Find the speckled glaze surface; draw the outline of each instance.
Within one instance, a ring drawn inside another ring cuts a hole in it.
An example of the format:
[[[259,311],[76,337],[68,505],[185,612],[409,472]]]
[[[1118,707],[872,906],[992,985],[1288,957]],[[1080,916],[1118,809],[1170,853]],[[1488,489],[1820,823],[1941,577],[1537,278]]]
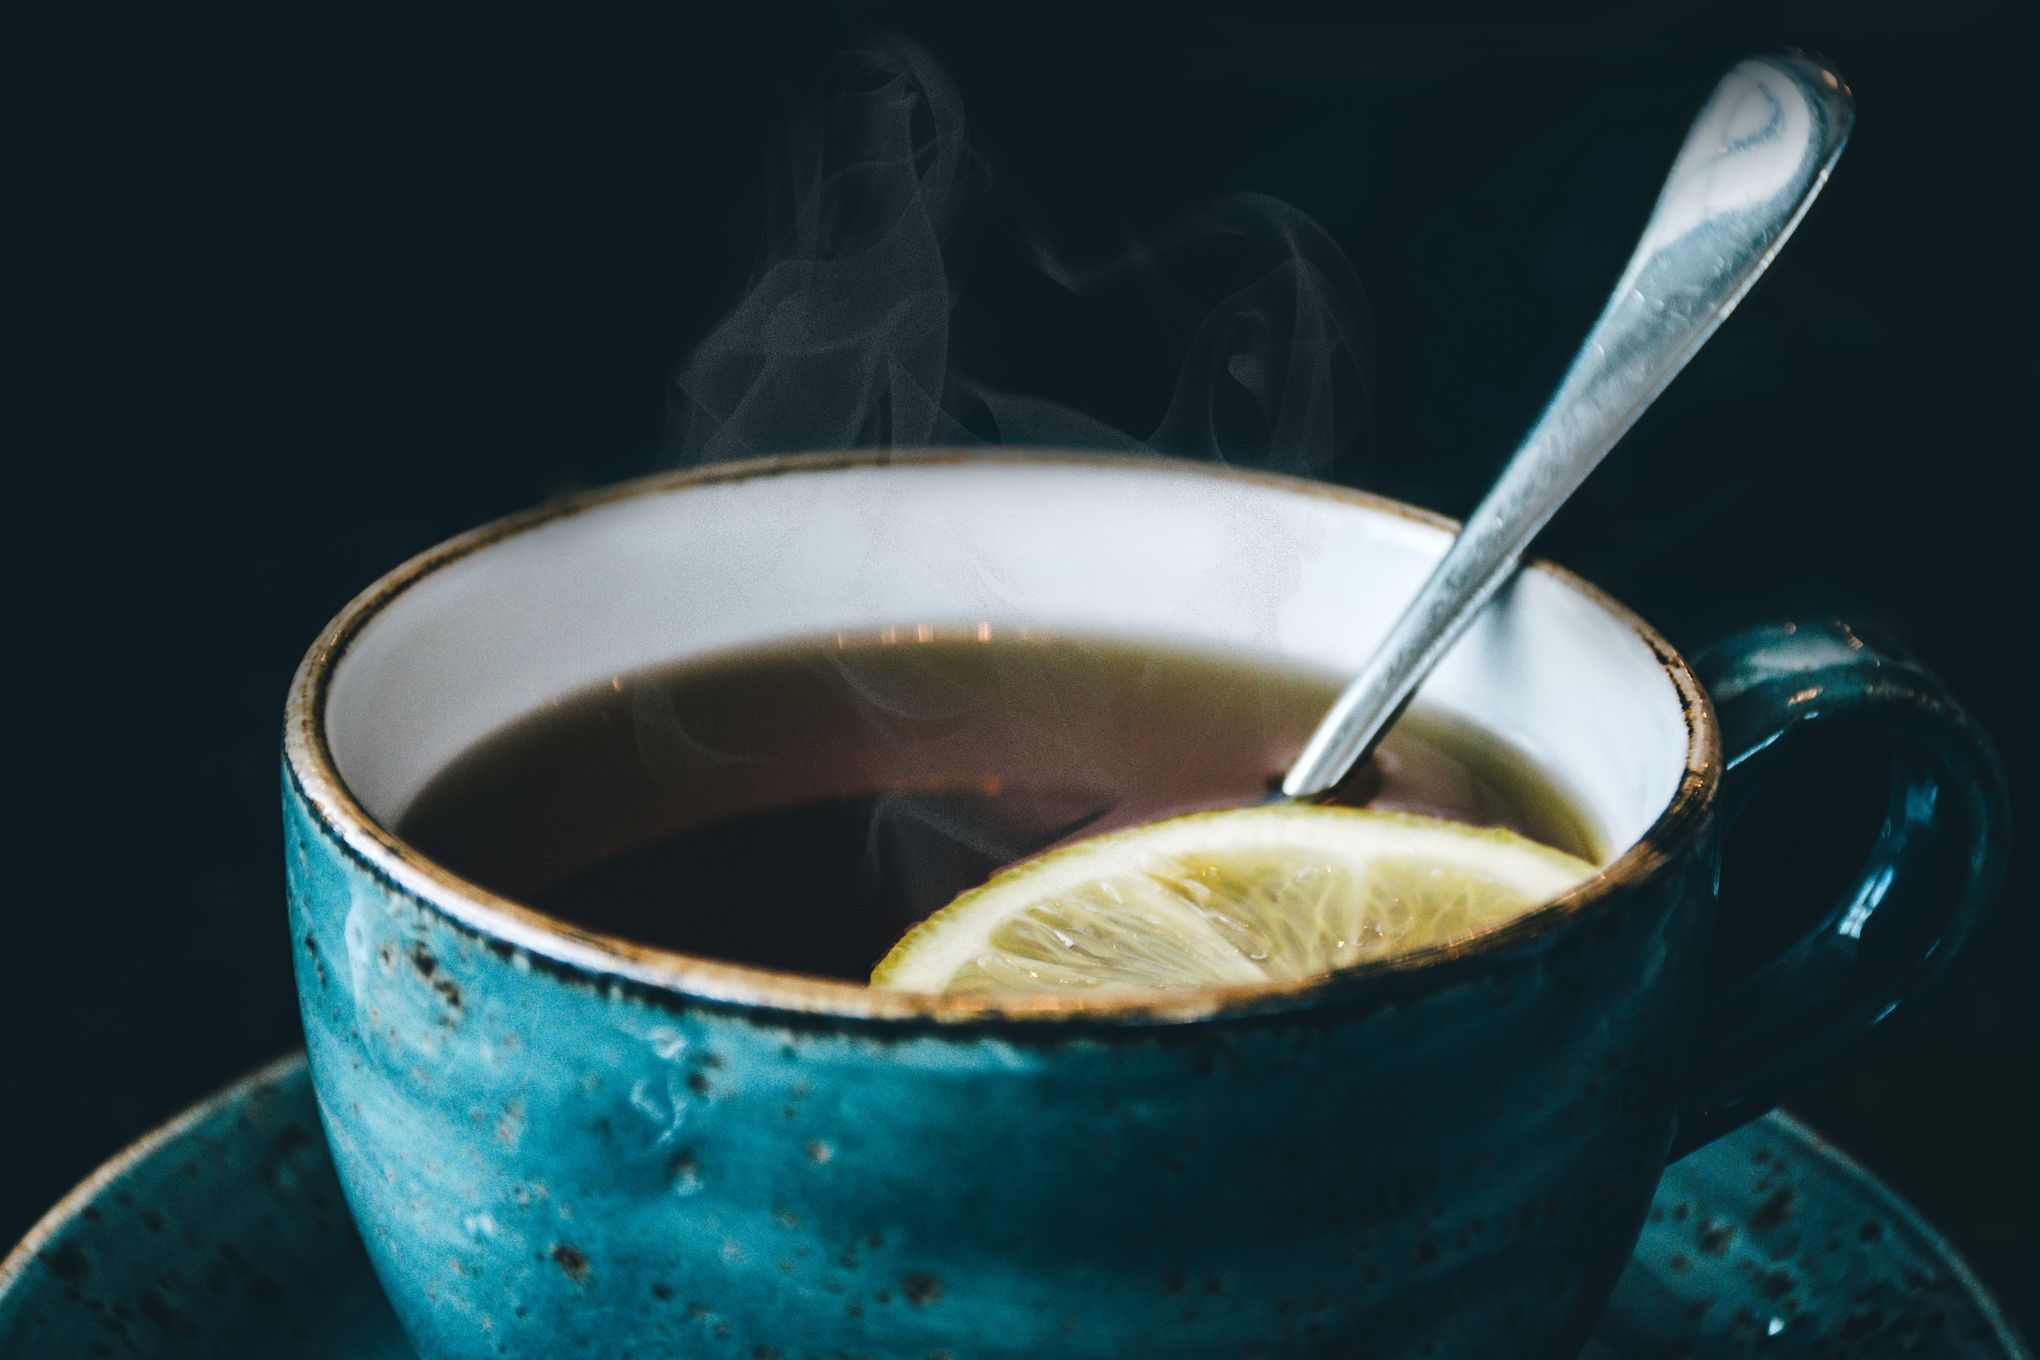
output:
[[[1668,1147],[1709,886],[1704,854],[1590,924],[1485,957],[1188,1024],[1132,1021],[849,1022],[699,1001],[576,973],[481,937],[373,879],[293,799],[286,828],[307,1038],[329,1139],[370,1252],[421,1351],[436,1356],[1126,1357],[1348,1354],[1363,1333],[1380,1354],[1487,1354],[1521,1336],[1576,1347],[1628,1251]]]
[[[1636,1240],[1666,1158],[1765,1109],[1775,1081],[1855,1035],[1952,955],[1996,881],[2003,796],[1987,748],[1929,680],[1836,631],[1775,631],[1713,663],[1732,764],[1771,747],[1800,722],[1848,712],[1896,733],[1893,817],[1855,895],[1754,977],[1711,978],[1721,770],[1713,709],[1670,647],[1585,586],[1565,584],[1656,658],[1652,682],[1683,705],[1685,773],[1647,833],[1596,881],[1476,944],[1356,970],[1325,984],[1043,1010],[952,1005],[658,955],[576,932],[478,892],[411,854],[352,799],[323,740],[325,678],[389,599],[524,530],[511,524],[420,560],[357,602],[314,651],[293,695],[283,783],[291,928],[311,1069],[340,1182],[398,1317],[427,1358],[681,1356],[739,1360],[1562,1355],[1578,1351]],[[1342,495],[1301,483],[1237,479],[1241,503]],[[789,496],[829,462],[717,472],[718,478],[778,477]],[[374,746],[376,710],[355,707],[355,748]],[[1229,505],[1235,473],[1169,471],[1218,483],[1214,504]],[[1922,858],[1956,872],[1929,889]],[[689,484],[622,493],[685,497]]]
[[[10,1360],[103,1360],[110,1356],[172,1359],[415,1360],[361,1250],[319,1128],[303,1056],[293,1055],[266,1067],[145,1136],[102,1167],[49,1212],[0,1267],[0,1355]]]
[[[340,1188],[324,1145],[303,1060],[295,1057],[266,1069],[136,1144],[67,1198],[0,1269],[0,1355],[48,1360],[240,1360],[254,1356],[317,1360],[416,1360],[340,1207]],[[1858,1360],[1905,1356],[1928,1360],[2026,1360],[2029,1354],[1942,1239],[1876,1181],[1791,1120],[1773,1115],[1673,1166],[1659,1189],[1641,1241],[1583,1355],[1583,1360],[1719,1360],[1752,1355]]]

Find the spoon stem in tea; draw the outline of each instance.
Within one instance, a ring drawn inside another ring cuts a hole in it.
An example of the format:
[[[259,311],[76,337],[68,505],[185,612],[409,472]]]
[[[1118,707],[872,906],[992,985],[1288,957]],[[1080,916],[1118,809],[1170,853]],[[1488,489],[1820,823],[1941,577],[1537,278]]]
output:
[[[1368,663],[1334,703],[1282,783],[1283,795],[1299,799],[1327,791],[1366,755],[1485,605],[1513,573],[1529,543],[1729,314],[1775,257],[1825,182],[1853,124],[1853,97],[1837,72],[1817,59],[1794,55],[1746,59],[1723,79],[1686,138],[1630,263],[1551,401],[1436,567]]]

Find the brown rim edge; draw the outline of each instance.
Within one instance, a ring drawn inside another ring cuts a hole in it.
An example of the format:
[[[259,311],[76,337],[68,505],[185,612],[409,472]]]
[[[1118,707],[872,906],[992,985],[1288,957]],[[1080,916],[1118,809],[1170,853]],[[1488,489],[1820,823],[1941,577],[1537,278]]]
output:
[[[990,464],[1127,468],[1245,483],[1366,508],[1452,533],[1457,521],[1375,495],[1293,476],[1159,457],[1064,451],[939,449],[787,455],[717,464],[627,481],[492,522],[426,550],[383,576],[344,607],[313,644],[295,674],[285,708],[285,764],[306,805],[334,838],[364,866],[463,928],[572,969],[725,1005],[859,1020],[1180,1022],[1288,1002],[1324,987],[1323,977],[1107,998],[1015,998],[1001,1001],[895,991],[662,950],[575,927],[451,873],[402,842],[361,807],[338,773],[326,741],[322,715],[331,675],[351,642],[392,599],[431,573],[513,535],[614,501],[715,483],[867,467]],[[1642,838],[1590,880],[1496,932],[1361,965],[1337,974],[1342,984],[1495,951],[1570,923],[1609,898],[1616,888],[1643,880],[1678,853],[1700,824],[1720,778],[1719,739],[1711,706],[1683,657],[1645,621],[1594,585],[1556,565],[1538,558],[1526,564],[1586,598],[1642,639],[1673,683],[1687,731],[1686,769],[1671,800]]]

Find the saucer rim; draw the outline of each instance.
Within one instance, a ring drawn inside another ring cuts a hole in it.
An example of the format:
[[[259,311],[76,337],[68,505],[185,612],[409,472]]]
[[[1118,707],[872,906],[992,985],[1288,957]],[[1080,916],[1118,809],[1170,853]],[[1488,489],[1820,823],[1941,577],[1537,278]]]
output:
[[[2033,1360],[2033,1353],[1993,1293],[1951,1241],[1916,1207],[1867,1166],[1804,1121],[1781,1108],[1775,1108],[1751,1121],[1777,1131],[1799,1149],[1838,1173],[1852,1191],[1917,1235],[1921,1245],[1940,1262],[1955,1282],[1974,1301],[1983,1320],[1989,1324],[1995,1340],[2012,1360]],[[1731,1129],[1724,1137],[1732,1136],[1739,1130]]]
[[[135,1167],[220,1112],[243,1104],[260,1090],[291,1080],[308,1061],[301,1047],[275,1058],[218,1088],[147,1131],[104,1160],[43,1213],[0,1262],[0,1302],[4,1302],[26,1279],[29,1266],[46,1246]]]

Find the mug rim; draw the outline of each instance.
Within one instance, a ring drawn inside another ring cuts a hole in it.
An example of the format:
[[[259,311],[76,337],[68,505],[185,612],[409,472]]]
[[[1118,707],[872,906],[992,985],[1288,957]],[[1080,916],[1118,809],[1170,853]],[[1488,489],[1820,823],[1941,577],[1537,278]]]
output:
[[[1306,978],[1094,997],[962,997],[892,990],[652,946],[580,927],[452,872],[401,839],[359,803],[333,760],[324,712],[333,674],[351,644],[401,593],[442,568],[536,527],[615,502],[707,485],[864,467],[909,467],[980,463],[1060,467],[1109,467],[1230,481],[1353,506],[1454,533],[1457,520],[1375,494],[1293,475],[1159,456],[1041,448],[935,448],[790,454],[724,462],[626,480],[490,521],[416,554],[359,592],[326,625],[297,668],[285,703],[285,775],[306,809],[362,868],[459,927],[575,973],[646,987],[659,996],[852,1021],[1186,1021],[1295,1003],[1338,983],[1342,991],[1376,976],[1407,974],[1458,959],[1483,957],[1595,917],[1621,890],[1646,880],[1687,848],[1702,826],[1721,777],[1720,741],[1713,707],[1686,660],[1651,624],[1593,584],[1544,558],[1526,559],[1523,570],[1544,573],[1639,636],[1674,686],[1687,736],[1683,773],[1672,797],[1639,839],[1592,877],[1500,928],[1461,942],[1437,945]]]

